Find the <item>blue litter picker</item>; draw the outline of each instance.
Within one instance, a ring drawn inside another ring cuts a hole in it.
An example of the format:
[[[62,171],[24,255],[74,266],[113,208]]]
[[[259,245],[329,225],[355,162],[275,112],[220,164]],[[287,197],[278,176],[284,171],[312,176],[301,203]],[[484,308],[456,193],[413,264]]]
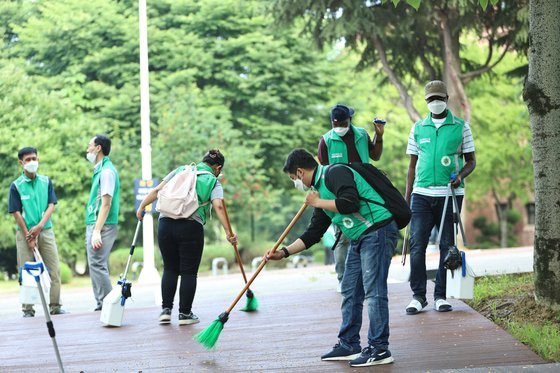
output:
[[[124,310],[125,303],[127,298],[131,297],[131,283],[127,279],[127,275],[128,271],[134,251],[138,234],[141,226],[141,220],[139,220],[136,229],[124,273],[118,281],[118,286],[116,287],[108,294],[104,297],[101,313],[100,320],[103,324],[113,326],[121,326]]]
[[[43,262],[25,262],[24,266],[22,266],[22,274],[24,273],[27,275],[31,276],[35,279],[41,301],[46,319],[47,320],[46,325],[54,347],[60,372],[64,373],[64,369],[62,363],[58,347],[55,336],[55,331],[54,326],[50,317],[49,311],[47,305],[43,288],[40,280],[41,276],[46,269],[45,268]]]

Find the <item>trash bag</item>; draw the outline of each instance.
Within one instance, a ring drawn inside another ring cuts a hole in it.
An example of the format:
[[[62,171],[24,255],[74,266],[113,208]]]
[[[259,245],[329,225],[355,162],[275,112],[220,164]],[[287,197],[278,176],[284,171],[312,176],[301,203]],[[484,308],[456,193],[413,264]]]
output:
[[[462,263],[461,255],[460,252],[456,246],[449,246],[447,255],[446,256],[443,264],[445,269],[454,270],[461,267]]]

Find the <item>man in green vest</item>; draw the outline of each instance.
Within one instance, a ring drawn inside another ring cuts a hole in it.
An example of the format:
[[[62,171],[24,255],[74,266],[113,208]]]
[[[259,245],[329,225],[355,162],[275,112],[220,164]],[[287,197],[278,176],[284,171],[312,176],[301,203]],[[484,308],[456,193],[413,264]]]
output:
[[[54,210],[57,200],[51,180],[46,176],[37,174],[39,163],[37,149],[30,147],[24,147],[18,153],[19,164],[24,168],[21,176],[13,182],[10,187],[8,209],[16,221],[16,242],[18,267],[23,266],[26,261],[35,261],[33,250],[37,248],[49,272],[51,279],[49,312],[53,315],[66,313],[60,306],[60,291],[61,285],[58,252],[52,225],[51,216]],[[33,317],[35,313],[32,304],[22,304],[23,317]]]
[[[323,165],[356,162],[368,163],[370,158],[375,161],[380,159],[383,149],[384,120],[374,120],[375,135],[372,142],[366,129],[353,126],[351,122],[355,110],[343,104],[338,104],[331,109],[330,115],[332,128],[320,138],[318,149],[318,156],[319,162]],[[349,244],[349,239],[335,227],[335,236],[338,240],[334,249],[335,269],[339,283],[337,291],[341,292],[341,283],[344,272],[344,263],[348,252]]]
[[[342,282],[342,321],[338,336],[339,340],[330,352],[320,358],[326,361],[350,361],[350,365],[357,367],[393,363],[393,358],[388,348],[389,342],[389,319],[387,285],[388,270],[397,240],[398,230],[390,212],[381,205],[365,201],[367,199],[381,203],[385,202],[380,196],[357,172],[342,164],[326,166],[318,165],[312,155],[303,149],[295,149],[288,156],[284,166],[284,172],[288,174],[297,189],[304,191],[313,189],[306,197],[306,204],[315,207],[311,221],[305,232],[291,244],[273,253],[269,251],[265,258],[272,260],[279,260],[307,249],[319,241],[332,222],[350,239],[351,243],[345,266],[345,272]],[[362,350],[360,343],[360,334],[363,304],[367,298],[367,312],[369,317],[368,346]]]
[[[90,140],[88,145],[86,159],[94,165],[91,190],[86,209],[86,246],[89,269],[96,305],[95,311],[101,310],[103,299],[112,289],[109,273],[108,261],[109,255],[117,236],[117,230],[120,194],[120,183],[118,173],[108,156],[111,150],[111,141],[108,137],[98,134]]]
[[[406,308],[406,313],[411,315],[420,312],[428,303],[426,297],[426,284],[427,280],[425,258],[430,234],[434,226],[439,229],[442,215],[445,214],[444,226],[441,235],[439,268],[437,273],[434,294],[434,310],[441,312],[452,311],[452,306],[446,299],[446,270],[443,265],[450,245],[454,245],[453,221],[451,203],[448,204],[447,211],[443,211],[444,203],[450,181],[455,192],[460,210],[464,193],[464,180],[474,169],[476,165],[474,144],[469,124],[460,118],[455,116],[447,108],[448,95],[445,83],[437,80],[428,83],[425,87],[425,99],[430,113],[423,119],[413,124],[409,137],[407,149],[410,159],[407,177],[407,186],[405,198],[411,207],[412,217],[410,224],[410,284],[413,294],[413,298]]]

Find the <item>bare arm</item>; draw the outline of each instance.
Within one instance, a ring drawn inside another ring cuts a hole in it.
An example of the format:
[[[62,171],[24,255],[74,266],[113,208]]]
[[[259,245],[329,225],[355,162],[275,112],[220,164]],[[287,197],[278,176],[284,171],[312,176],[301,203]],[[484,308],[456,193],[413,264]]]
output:
[[[303,241],[299,238],[285,248],[288,250],[289,255],[295,254],[300,252],[306,249],[306,247]],[[265,259],[268,260],[280,260],[286,257],[286,256],[283,250],[278,250],[273,253],[272,253],[270,249],[265,255]]]
[[[142,215],[146,207],[147,206],[154,202],[157,198],[158,192],[165,186],[166,182],[167,181],[162,181],[157,187],[151,190],[148,194],[142,201],[136,213],[137,218],[142,221]]]
[[[474,170],[476,166],[476,161],[475,154],[476,153],[472,152],[470,153],[466,153],[463,155],[466,162],[465,163],[459,173],[456,180],[452,182],[452,186],[455,188],[459,187],[462,180],[463,180]]]
[[[225,213],[224,204],[224,199],[216,198],[211,202],[220,222],[222,225],[226,233],[226,237],[231,244],[233,245],[237,243],[236,236],[232,233],[231,237],[228,227],[228,221]]]
[[[112,196],[108,195],[103,195],[101,199],[101,207],[100,207],[94,230],[101,231],[101,230],[105,224],[105,222],[107,218],[111,207],[112,201]]]
[[[415,173],[416,165],[418,160],[418,156],[416,155],[410,155],[410,159],[408,171],[407,176],[406,190],[405,195],[405,199],[409,205],[410,207],[410,200],[412,192],[414,182],[415,178]]]
[[[378,161],[381,157],[383,150],[383,140],[384,128],[384,124],[376,123],[378,124],[374,124],[375,132],[375,134],[372,142],[373,142],[374,146],[373,149],[370,149],[369,154],[370,158],[375,161]]]

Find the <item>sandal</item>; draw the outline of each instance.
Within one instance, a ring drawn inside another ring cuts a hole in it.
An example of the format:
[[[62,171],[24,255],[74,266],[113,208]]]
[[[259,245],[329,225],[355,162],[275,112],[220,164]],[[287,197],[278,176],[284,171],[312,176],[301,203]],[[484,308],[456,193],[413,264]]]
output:
[[[406,313],[409,315],[417,314],[419,312],[425,307],[428,305],[428,302],[424,300],[422,304],[421,302],[416,299],[412,299],[410,303],[408,305],[406,309]]]

